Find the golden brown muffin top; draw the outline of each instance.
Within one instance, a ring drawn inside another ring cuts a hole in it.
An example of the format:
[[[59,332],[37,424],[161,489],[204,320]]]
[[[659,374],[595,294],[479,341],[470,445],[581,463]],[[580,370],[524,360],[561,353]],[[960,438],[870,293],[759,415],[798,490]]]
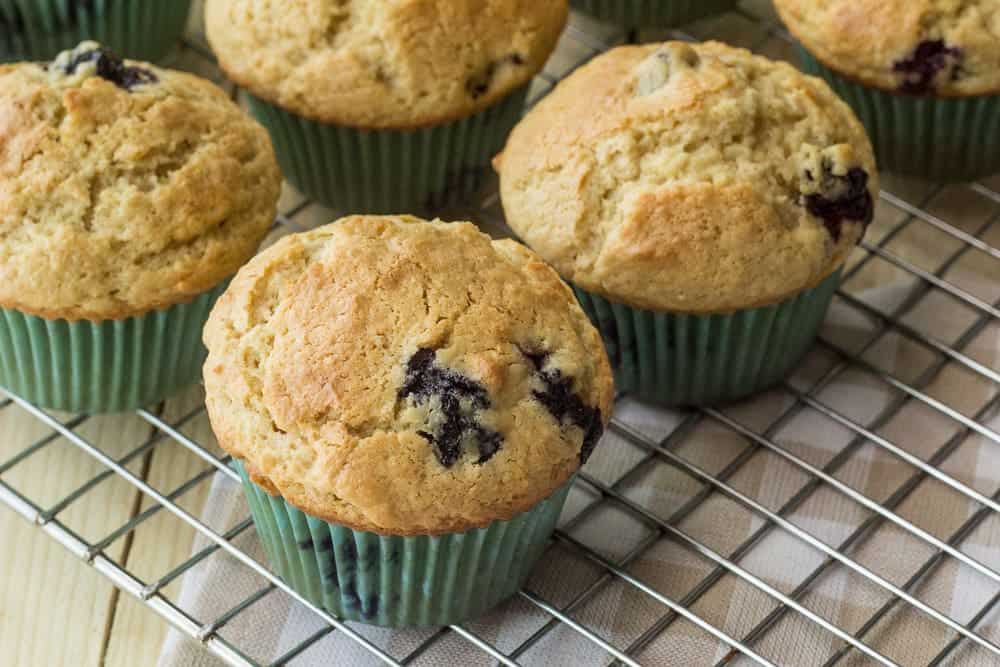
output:
[[[911,94],[949,96],[1000,94],[1000,0],[775,0],[775,5],[788,28],[803,45],[829,67],[870,86]]]
[[[877,188],[873,151],[859,121],[822,81],[744,50],[712,42],[695,45],[671,42],[659,45],[620,47],[600,56],[570,75],[522,120],[495,161],[508,223],[530,247],[581,287],[635,307],[689,313],[725,312],[774,303],[822,281],[842,264],[870,221]]]
[[[0,306],[50,318],[102,320],[124,318],[189,300],[233,274],[255,251],[273,220],[281,179],[268,135],[217,87],[198,77],[133,61],[122,61],[93,42],[86,42],[49,64],[27,63],[0,66]]]
[[[530,80],[543,66],[555,46],[568,16],[568,0],[303,0],[208,0],[206,7],[206,34],[227,75],[257,96],[303,117],[341,125],[370,128],[407,128],[428,126],[468,116],[489,106]]]
[[[609,416],[613,394],[611,371],[599,336],[557,274],[523,246],[511,241],[493,241],[469,223],[426,222],[407,216],[354,216],[309,232],[287,236],[243,267],[215,306],[204,333],[209,353],[204,372],[209,416],[221,446],[244,463],[256,483],[313,516],[357,529],[395,535],[434,534],[478,528],[527,510],[566,483],[595,447]]]

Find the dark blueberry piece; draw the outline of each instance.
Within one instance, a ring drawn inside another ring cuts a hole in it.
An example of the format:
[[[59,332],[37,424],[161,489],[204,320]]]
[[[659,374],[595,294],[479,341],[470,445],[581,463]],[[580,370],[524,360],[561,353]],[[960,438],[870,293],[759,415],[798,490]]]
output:
[[[603,432],[603,420],[599,408],[587,406],[578,395],[572,391],[572,378],[565,377],[559,369],[544,370],[544,361],[541,367],[536,364],[536,375],[545,387],[542,391],[534,390],[533,397],[546,408],[559,424],[569,422],[584,431],[584,438],[580,454],[581,465],[586,462],[597,444]],[[530,358],[537,357],[539,353],[534,353]],[[545,355],[542,359],[547,360],[549,355]]]
[[[538,352],[534,352],[529,349],[518,346],[518,348],[522,355],[528,359],[532,364],[536,371],[540,371],[546,364],[550,356],[550,353],[546,351]]]
[[[520,66],[524,64],[524,59],[519,53],[513,53],[497,61],[491,62],[485,69],[469,78],[466,82],[466,91],[474,100],[484,95],[489,90],[498,69],[503,66]]]
[[[418,404],[427,403],[433,396],[438,398],[444,419],[433,432],[423,431],[417,432],[430,443],[440,463],[447,468],[453,466],[462,454],[463,442],[471,437],[476,443],[480,456],[477,463],[486,463],[496,452],[504,440],[500,434],[479,424],[476,411],[488,408],[491,404],[486,388],[479,383],[453,370],[436,365],[436,350],[422,348],[415,353],[407,363],[405,380],[397,395],[401,400],[410,397]]]
[[[301,550],[307,551],[313,549],[314,545],[313,541],[310,536],[310,538],[306,538],[297,542],[297,547]]]
[[[504,438],[497,432],[477,425],[474,430],[480,456],[475,463],[479,464],[483,464],[492,458],[500,448]]]
[[[157,78],[151,71],[138,67],[125,65],[122,59],[108,49],[102,47],[78,53],[62,68],[66,74],[73,74],[81,64],[92,62],[96,61],[96,71],[97,75],[123,89],[128,90],[137,85],[157,82]]]
[[[942,40],[926,40],[919,43],[913,52],[909,57],[894,63],[893,70],[904,75],[904,79],[899,88],[902,92],[921,95],[933,92],[935,84],[935,80],[940,72],[949,68],[953,68],[950,76],[955,79],[959,74],[960,62],[963,57],[963,51],[956,47],[950,47]]]
[[[805,205],[810,214],[822,219],[825,226],[834,240],[839,241],[844,220],[859,222],[866,226],[872,221],[874,213],[874,204],[873,199],[867,187],[868,175],[863,169],[856,167],[850,168],[844,177],[831,174],[825,163],[821,192],[805,195]],[[829,197],[824,196],[824,192],[837,194]]]

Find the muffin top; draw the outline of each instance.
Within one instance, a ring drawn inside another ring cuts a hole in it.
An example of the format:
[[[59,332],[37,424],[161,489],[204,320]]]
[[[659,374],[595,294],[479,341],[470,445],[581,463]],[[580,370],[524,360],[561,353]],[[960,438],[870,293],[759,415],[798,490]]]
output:
[[[123,61],[94,42],[85,42],[48,64],[26,63],[0,66],[0,306],[50,318],[102,320],[124,318],[188,300],[233,274],[255,251],[273,219],[282,181],[267,134],[217,87],[198,77],[133,61]]]
[[[673,41],[660,45],[620,47],[598,57],[561,82],[514,130],[503,153],[495,159],[507,222],[527,243],[569,279],[588,290],[634,307],[690,313],[726,312],[771,304],[822,281],[841,265],[871,219],[877,187],[872,149],[859,121],[821,80],[803,75],[793,67],[714,42],[693,45]]]
[[[795,37],[827,66],[867,85],[908,94],[950,96],[1000,94],[1000,0],[774,0],[783,20]]]
[[[609,416],[613,394],[610,368],[599,336],[555,272],[524,247],[512,241],[493,241],[469,223],[426,222],[410,217],[353,216],[309,232],[285,237],[242,268],[215,307],[204,332],[209,354],[205,367],[206,403],[220,445],[243,462],[256,483],[312,515],[360,530],[396,535],[437,534],[484,526],[528,509],[567,482],[595,447]]]
[[[406,128],[428,126],[464,117],[488,107],[540,71],[555,45],[568,17],[568,0],[244,0],[208,0],[206,8],[206,33],[226,75],[257,96],[301,116],[328,123],[367,128]]]

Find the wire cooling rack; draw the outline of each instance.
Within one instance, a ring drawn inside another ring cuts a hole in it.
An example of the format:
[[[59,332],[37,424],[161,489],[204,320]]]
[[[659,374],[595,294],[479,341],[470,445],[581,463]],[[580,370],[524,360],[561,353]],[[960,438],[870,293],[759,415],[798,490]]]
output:
[[[947,187],[894,179],[882,193],[875,224],[849,264],[834,307],[866,324],[848,343],[826,329],[799,373],[767,396],[729,409],[670,411],[642,407],[623,395],[602,449],[622,458],[611,473],[584,469],[574,489],[576,512],[561,525],[545,558],[549,572],[572,560],[591,574],[572,590],[551,591],[535,576],[514,602],[538,616],[538,624],[515,641],[491,642],[477,625],[442,628],[403,650],[372,638],[361,625],[345,624],[306,602],[233,541],[253,529],[248,518],[220,532],[198,518],[203,508],[185,502],[217,474],[236,479],[217,445],[191,436],[189,426],[205,416],[200,402],[183,410],[172,402],[135,413],[148,434],[128,450],[118,437],[95,438],[87,426],[100,416],[49,414],[12,395],[0,394],[0,422],[18,410],[36,419],[39,428],[29,440],[1,443],[0,500],[184,633],[232,665],[264,664],[225,632],[256,604],[269,595],[288,595],[323,620],[324,626],[272,663],[292,663],[330,633],[341,633],[387,664],[445,664],[439,647],[459,640],[480,651],[484,661],[510,665],[538,662],[531,650],[557,634],[584,644],[588,664],[783,664],[782,642],[810,642],[827,648],[801,664],[1000,664],[1000,632],[994,631],[1000,598],[1000,561],[967,545],[971,536],[1000,517],[1000,474],[991,485],[951,464],[973,442],[979,451],[1000,447],[1000,434],[989,425],[998,413],[1000,375],[994,358],[979,353],[973,343],[1000,325],[1000,189],[995,182]],[[183,574],[226,553],[263,582],[259,590],[220,616],[199,619],[172,594]],[[697,23],[674,37],[725,39],[777,57],[790,57],[790,43],[767,3],[751,2],[723,19]],[[153,537],[142,532],[154,521],[178,523],[208,544],[185,561],[156,568],[126,565],[116,545]],[[575,16],[552,63],[534,84],[535,101],[572,68],[624,38]],[[71,489],[33,491],[33,463],[55,447],[70,447],[93,461],[95,473]],[[116,530],[86,537],[82,516],[106,510],[93,502],[94,490],[112,482],[140,491],[142,500]],[[587,607],[612,588],[647,610],[638,626],[614,631],[594,621]],[[837,576],[864,584],[872,597],[859,617],[831,614],[816,591]],[[982,596],[962,614],[936,599],[930,582],[945,574],[980,577]],[[671,586],[654,581],[638,562],[665,544],[698,562]],[[754,548],[779,536],[786,542],[777,552],[780,566],[810,564],[791,584],[755,574]],[[458,202],[446,217],[474,219],[497,233],[505,233],[494,186],[469,202]],[[849,378],[878,388],[890,398],[864,414],[843,407],[828,390]],[[748,485],[744,478],[763,456],[780,460],[801,482],[777,495],[766,493],[768,484]],[[609,551],[586,525],[597,515],[610,512],[638,527],[636,541]],[[751,619],[720,615],[706,602],[721,589],[737,587],[765,601]],[[800,517],[803,507],[850,507],[853,521],[833,538]],[[292,201],[278,218],[277,229],[301,229],[332,218],[307,201]],[[178,447],[194,473],[182,483],[165,485],[152,453]],[[851,478],[851,466],[862,456],[892,459],[879,493]],[[220,78],[204,42],[195,34],[183,43],[177,64]],[[637,479],[654,475],[673,481],[677,498],[669,503],[629,492]],[[805,417],[825,425],[799,437],[828,452],[818,459],[793,446],[785,434]],[[902,371],[886,364],[882,351],[888,340],[913,350],[923,362]],[[671,643],[678,634],[700,637],[706,651],[670,659]],[[946,505],[950,498],[965,507],[927,528],[918,509]],[[918,661],[892,641],[915,629],[929,645]],[[751,528],[738,536],[713,534],[712,526],[726,524],[735,512],[745,514]],[[902,286],[903,296],[886,307],[867,289],[891,282]],[[709,453],[697,447],[709,429],[732,445]],[[966,265],[985,278],[986,290],[964,283]],[[941,428],[904,429],[914,413]],[[924,249],[911,257],[896,248],[914,237]],[[886,530],[895,536],[890,552],[883,546]],[[891,561],[907,561],[908,568],[886,568]],[[948,378],[954,391],[940,389]]]

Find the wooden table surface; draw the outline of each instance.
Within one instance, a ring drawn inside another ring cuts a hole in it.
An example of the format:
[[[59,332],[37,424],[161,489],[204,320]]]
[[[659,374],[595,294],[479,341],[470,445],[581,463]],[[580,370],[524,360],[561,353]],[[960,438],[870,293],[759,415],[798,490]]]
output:
[[[106,579],[37,528],[7,509],[0,509],[0,650],[5,665],[107,665],[117,667],[154,664],[169,626],[162,619],[128,594],[122,594]],[[3,480],[43,507],[48,507],[102,471],[102,466],[63,438],[55,438],[23,463],[3,473]],[[112,542],[104,553],[140,576],[158,577],[189,557],[194,531],[161,512],[134,532]],[[153,504],[121,479],[111,476],[86,493],[85,501],[72,504],[58,517],[88,540],[99,540]],[[894,193],[971,232],[992,206],[975,200],[964,187],[939,189],[928,184],[887,177],[884,183]],[[204,470],[206,465],[174,442],[162,443],[130,461],[128,468],[158,489],[170,490]],[[154,427],[136,415],[91,417],[74,429],[109,454],[121,456],[156,434]],[[16,406],[0,410],[0,462],[5,462],[52,431]],[[942,254],[937,244],[954,241],[927,226],[911,226],[893,242],[893,252],[919,265]],[[749,29],[745,19],[729,17],[690,29],[697,35],[730,38]],[[859,274],[850,289],[857,290],[898,279],[898,270],[884,263],[872,263]],[[158,409],[166,420],[175,420],[199,406],[202,389],[194,388]],[[868,238],[877,243],[905,214],[882,201]],[[209,477],[183,494],[182,506],[199,517],[209,489]],[[203,413],[187,424],[183,432],[201,443],[215,442]],[[297,214],[296,223],[307,226],[328,221],[333,214],[313,205]],[[791,57],[788,45],[759,34],[758,49],[777,57]],[[218,80],[217,72],[204,70],[204,63],[181,59],[173,65],[197,70]],[[294,205],[301,197],[288,188],[282,200],[282,211]],[[746,4],[766,13],[770,6],[763,0]],[[1000,230],[995,224],[989,242],[1000,246]],[[982,264],[982,278],[988,279],[996,264]],[[198,40],[197,3],[192,21],[193,39]],[[176,581],[165,589],[168,596],[178,590]],[[989,185],[1000,190],[1000,178],[993,178]],[[965,269],[975,278],[975,265]]]

